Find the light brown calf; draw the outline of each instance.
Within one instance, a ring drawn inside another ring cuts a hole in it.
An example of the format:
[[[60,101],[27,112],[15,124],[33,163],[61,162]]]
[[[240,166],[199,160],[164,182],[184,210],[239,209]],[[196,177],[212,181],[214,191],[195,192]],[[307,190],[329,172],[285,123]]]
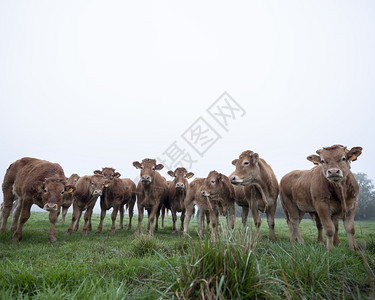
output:
[[[135,233],[140,235],[141,229],[141,225],[144,214],[144,209],[146,209],[148,213],[148,225],[147,227],[150,235],[153,235],[153,224],[156,217],[155,231],[157,230],[158,218],[162,204],[165,203],[168,193],[168,186],[166,180],[156,171],[163,169],[163,164],[157,164],[155,159],[145,158],[141,163],[137,161],[133,162],[134,167],[141,170],[140,175],[141,180],[138,182],[137,189],[138,222],[138,225]]]
[[[347,233],[349,242],[349,247],[354,250],[358,249],[354,236],[355,231],[354,226],[354,219],[358,204],[357,199],[359,191],[359,186],[354,176],[350,170],[352,161],[355,161],[362,151],[362,147],[354,147],[349,151],[346,147],[339,145],[335,145],[315,151],[319,155],[311,155],[306,158],[317,166],[309,170],[300,171],[300,170],[293,171],[285,175],[280,182],[280,198],[290,230],[290,240],[292,244],[296,238],[299,242],[304,243],[299,231],[299,223],[306,212],[315,213],[321,222],[327,239],[327,250],[333,250],[333,242],[339,242],[337,237],[338,223],[338,219],[343,219],[345,229]]]
[[[50,226],[49,238],[50,242],[56,242],[55,226],[62,202],[64,192],[74,192],[75,186],[66,185],[66,178],[63,170],[59,164],[33,158],[26,157],[19,160],[10,165],[5,175],[2,187],[4,195],[3,216],[1,231],[5,231],[7,226],[7,221],[14,201],[16,200],[22,203],[22,208],[15,210],[13,215],[14,225],[19,220],[19,225],[13,236],[13,241],[17,241],[21,240],[23,226],[30,216],[31,205],[36,204],[40,207],[50,212],[49,214]]]
[[[73,201],[73,194],[71,193],[64,193],[63,197],[63,201],[61,207],[61,212],[62,218],[61,220],[64,225],[65,221],[66,215],[70,206],[72,205]],[[67,185],[71,185],[75,186],[77,182],[80,177],[78,174],[73,173],[68,179],[67,177]]]
[[[261,223],[261,219],[258,211],[266,212],[268,225],[270,230],[270,238],[276,241],[276,237],[274,229],[274,218],[276,210],[277,200],[279,189],[278,183],[275,175],[271,167],[267,164],[265,160],[259,157],[258,153],[254,153],[253,151],[247,150],[242,153],[239,158],[232,161],[232,164],[236,166],[236,170],[229,176],[232,184],[245,186],[243,191],[245,195],[246,203],[243,197],[237,200],[237,204],[243,207],[243,212],[242,219],[244,226],[246,223],[249,207],[251,210],[258,235]]]
[[[175,179],[169,183],[168,190],[168,199],[166,203],[165,202],[165,207],[171,210],[173,225],[172,229],[172,233],[175,233],[176,231],[177,212],[181,212],[181,231],[185,230],[184,229],[185,209],[184,199],[185,201],[187,190],[188,192],[189,184],[187,180],[194,176],[194,173],[190,172],[188,173],[186,169],[181,166],[174,171],[170,170],[168,172],[169,175]]]
[[[71,223],[67,231],[67,235],[70,236],[73,231],[77,231],[79,226],[79,221],[83,211],[86,210],[84,217],[84,221],[85,221],[82,233],[83,237],[87,235],[87,231],[92,231],[91,218],[93,209],[99,196],[101,196],[104,188],[109,186],[109,181],[102,175],[96,174],[94,175],[89,175],[81,177],[76,184],[76,189],[73,195],[73,213]]]
[[[202,224],[203,214],[208,211],[212,228],[211,235],[212,240],[215,241],[218,222],[219,213],[227,216],[227,220],[228,228],[232,229],[234,228],[235,214],[235,199],[234,189],[229,180],[228,177],[216,171],[211,171],[206,178],[198,178],[191,182],[189,188],[185,201],[186,215],[186,219],[184,229],[185,234],[188,234],[188,226],[194,210],[194,203],[198,206],[197,220],[198,226],[198,233],[201,238],[202,236]]]

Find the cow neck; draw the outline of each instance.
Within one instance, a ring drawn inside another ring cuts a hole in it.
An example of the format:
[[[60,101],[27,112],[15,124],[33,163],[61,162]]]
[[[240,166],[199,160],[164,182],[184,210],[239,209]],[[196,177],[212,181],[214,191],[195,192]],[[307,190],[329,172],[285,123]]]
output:
[[[264,214],[267,211],[268,207],[268,203],[263,189],[261,185],[257,183],[252,183],[251,185],[255,187],[260,192],[262,200],[265,206],[265,208],[263,212]]]
[[[341,206],[343,215],[343,219],[347,218],[346,217],[347,211],[346,198],[346,194],[344,188],[346,181],[346,179],[345,178],[342,182],[338,183],[332,183],[332,184],[337,195],[341,203]]]

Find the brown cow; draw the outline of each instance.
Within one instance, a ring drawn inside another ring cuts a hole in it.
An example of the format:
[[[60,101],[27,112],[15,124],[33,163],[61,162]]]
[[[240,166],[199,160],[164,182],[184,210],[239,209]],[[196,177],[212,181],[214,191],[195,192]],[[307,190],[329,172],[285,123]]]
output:
[[[106,211],[113,207],[111,218],[112,220],[111,233],[115,233],[115,222],[117,214],[121,207],[127,203],[131,199],[131,194],[128,188],[124,185],[123,181],[119,178],[121,174],[115,171],[115,169],[108,167],[102,169],[102,171],[98,170],[94,171],[94,174],[104,175],[110,182],[109,187],[104,188],[103,192],[100,198],[101,216],[99,225],[96,233],[100,233],[102,231],[103,223],[106,213]],[[129,195],[128,199],[125,198],[125,195]]]
[[[138,225],[135,233],[140,235],[141,229],[141,225],[144,213],[144,209],[146,209],[148,213],[148,226],[149,234],[153,236],[153,224],[156,217],[155,230],[157,230],[158,220],[162,204],[165,203],[168,193],[168,186],[166,180],[156,171],[163,169],[163,164],[157,164],[155,159],[146,158],[142,160],[142,163],[137,161],[133,162],[133,166],[138,169],[141,169],[140,174],[141,179],[138,183],[137,188],[138,221]]]
[[[345,229],[347,233],[349,242],[349,247],[354,250],[358,249],[354,236],[355,231],[354,226],[354,219],[358,204],[357,199],[359,187],[354,175],[350,172],[351,162],[356,160],[358,156],[362,153],[362,147],[353,147],[350,151],[345,147],[338,144],[315,151],[319,155],[311,155],[306,158],[317,166],[309,170],[300,171],[300,170],[293,171],[285,175],[280,182],[280,198],[290,230],[290,240],[293,244],[296,238],[299,242],[304,243],[299,231],[299,223],[305,212],[316,213],[321,222],[327,239],[327,250],[332,250],[337,232],[339,219],[343,219]]]
[[[232,164],[236,166],[236,170],[229,176],[233,185],[241,185],[246,186],[244,190],[246,198],[248,201],[247,207],[251,209],[257,233],[258,235],[261,223],[261,219],[258,210],[266,213],[268,225],[270,230],[270,238],[276,241],[276,237],[274,229],[274,218],[276,210],[277,200],[279,189],[278,183],[275,175],[271,167],[267,164],[265,160],[259,157],[258,153],[254,153],[253,151],[247,150],[242,153],[239,158],[232,161]],[[244,215],[242,216],[243,224],[245,218],[247,220],[248,209],[245,208]],[[245,207],[243,201],[239,201],[238,205]]]
[[[102,175],[96,174],[94,175],[89,175],[81,177],[76,184],[76,189],[73,195],[73,213],[71,223],[67,231],[67,235],[70,236],[73,231],[77,231],[79,226],[79,221],[83,211],[86,210],[84,217],[84,221],[85,221],[82,233],[83,237],[87,235],[87,231],[92,231],[91,220],[92,213],[98,197],[101,196],[104,188],[109,186],[110,182]],[[75,221],[76,223],[74,227]]]
[[[185,234],[188,234],[188,226],[194,210],[194,203],[198,206],[197,220],[198,226],[198,233],[201,238],[202,236],[202,219],[205,212],[209,211],[210,222],[212,227],[211,236],[212,240],[215,241],[218,222],[219,213],[227,216],[227,220],[228,228],[234,229],[235,213],[235,198],[234,189],[227,176],[224,175],[215,171],[211,171],[206,178],[197,178],[191,183],[185,200],[186,218],[184,229]]]
[[[126,204],[126,208],[128,209],[129,217],[128,230],[130,230],[132,226],[132,220],[134,212],[134,208],[136,201],[136,186],[134,182],[130,179],[128,178],[123,178],[125,179],[121,179],[125,187],[124,201]],[[120,207],[120,222],[119,229],[123,229],[124,209],[124,205],[123,205],[121,206]]]
[[[65,222],[66,215],[67,213],[69,208],[72,204],[73,200],[73,194],[71,193],[64,193],[63,197],[63,201],[61,207],[62,220],[61,220],[64,225]],[[73,185],[75,186],[77,182],[80,177],[79,175],[74,173],[68,178],[67,179],[67,185]]]
[[[49,239],[52,243],[56,241],[55,226],[57,219],[57,215],[60,209],[63,199],[63,195],[66,191],[73,192],[76,188],[70,185],[66,185],[66,178],[63,170],[59,164],[33,158],[25,157],[11,164],[5,175],[2,187],[4,195],[3,216],[3,222],[0,230],[5,231],[7,226],[7,222],[14,200],[22,201],[22,209],[14,212],[19,215],[13,217],[14,221],[19,219],[19,225],[13,236],[13,241],[18,241],[21,239],[23,226],[30,216],[31,205],[36,204],[40,207],[50,212],[49,214],[50,226]]]
[[[188,173],[186,169],[181,166],[174,171],[170,170],[167,173],[175,179],[169,183],[168,190],[168,199],[165,205],[167,208],[171,210],[173,225],[172,229],[172,233],[175,233],[176,231],[177,212],[181,212],[181,231],[183,231],[184,227],[185,211],[185,207],[184,202],[189,185],[187,180],[194,176],[194,173],[190,172]]]

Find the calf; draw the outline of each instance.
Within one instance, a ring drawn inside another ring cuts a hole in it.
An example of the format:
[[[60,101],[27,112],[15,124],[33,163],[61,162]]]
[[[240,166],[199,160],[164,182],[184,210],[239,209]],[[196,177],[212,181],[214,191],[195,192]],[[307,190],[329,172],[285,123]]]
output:
[[[349,247],[353,250],[359,250],[354,238],[355,231],[354,226],[354,219],[358,204],[357,199],[359,191],[359,186],[354,176],[350,170],[351,166],[351,162],[356,160],[362,154],[362,147],[354,147],[350,150],[341,145],[334,145],[316,151],[317,155],[311,155],[306,158],[317,166],[309,170],[295,170],[285,175],[280,182],[280,198],[290,230],[290,242],[293,243],[296,238],[299,242],[304,243],[299,231],[299,223],[306,212],[316,214],[322,225],[327,239],[327,250],[333,250],[333,242],[339,242],[337,237],[338,223],[338,219],[343,219],[345,229],[348,235]]]
[[[76,189],[73,195],[73,213],[71,223],[67,231],[67,235],[70,236],[73,231],[77,231],[79,226],[79,221],[83,211],[86,210],[84,217],[84,221],[85,221],[82,233],[83,237],[87,235],[87,231],[92,231],[91,220],[92,213],[98,197],[102,194],[104,188],[109,186],[109,181],[102,175],[95,174],[97,175],[86,176],[80,177],[76,185]]]
[[[230,175],[231,184],[245,186],[244,191],[247,204],[242,200],[237,203],[244,208],[242,219],[244,224],[246,224],[248,209],[251,209],[257,233],[258,235],[261,222],[261,220],[258,209],[267,215],[267,220],[270,231],[270,238],[276,241],[276,237],[274,229],[274,218],[276,210],[277,200],[279,189],[276,177],[271,167],[266,162],[266,161],[259,157],[258,153],[254,153],[253,151],[247,150],[242,153],[239,158],[232,161],[232,165],[236,166],[236,170]]]
[[[65,218],[69,208],[72,204],[73,200],[73,194],[71,193],[64,193],[63,197],[63,201],[61,207],[62,219],[62,223],[65,223]],[[68,178],[67,179],[67,185],[73,185],[75,186],[77,182],[80,177],[79,175],[74,173]]]
[[[18,241],[21,239],[23,226],[30,216],[31,205],[35,204],[49,212],[50,227],[49,238],[51,242],[56,242],[55,226],[62,202],[64,193],[68,192],[72,193],[76,188],[72,185],[67,185],[65,175],[63,170],[59,164],[33,158],[26,157],[16,161],[7,169],[2,187],[4,195],[3,216],[1,231],[5,231],[7,226],[7,221],[14,201],[16,200],[22,203],[21,209],[16,209],[13,215],[14,225],[19,220],[19,225],[13,236],[13,241]]]
[[[98,170],[94,171],[94,174],[104,175],[105,178],[110,181],[109,187],[104,188],[102,195],[100,197],[100,201],[101,213],[100,222],[96,233],[100,233],[102,231],[103,223],[107,210],[113,207],[113,211],[111,217],[112,220],[111,233],[115,233],[115,222],[118,212],[122,206],[126,204],[125,197],[127,189],[122,180],[118,177],[122,176],[112,168],[107,167],[102,169],[102,171]]]
[[[227,216],[228,228],[234,228],[235,214],[235,199],[234,189],[227,176],[224,175],[215,171],[211,171],[206,178],[197,178],[191,183],[185,200],[186,218],[184,229],[185,234],[188,234],[188,226],[194,210],[194,203],[198,206],[197,220],[198,226],[198,233],[201,238],[202,236],[202,222],[203,214],[209,211],[210,222],[212,227],[211,238],[215,242],[218,223],[219,212]]]
[[[132,220],[134,212],[134,208],[136,201],[136,186],[134,182],[130,179],[128,178],[124,178],[126,179],[121,179],[125,187],[124,201],[129,214],[129,219],[128,230],[130,230],[132,226]],[[121,206],[120,207],[120,223],[119,228],[123,230],[124,209],[124,205],[123,205]]]
[[[146,209],[148,213],[148,226],[149,234],[153,236],[153,224],[156,217],[155,231],[157,230],[158,218],[162,204],[164,204],[168,195],[168,186],[166,180],[156,171],[163,169],[163,164],[157,164],[155,159],[145,158],[141,163],[137,161],[133,162],[133,166],[137,169],[141,169],[140,174],[141,179],[138,183],[137,188],[137,193],[138,199],[137,203],[138,209],[138,225],[135,233],[138,234],[141,232],[141,225],[144,213],[144,209]]]
[[[181,231],[183,231],[184,227],[185,211],[185,207],[184,202],[189,185],[187,180],[194,176],[194,173],[190,172],[188,173],[186,169],[181,167],[172,172],[172,170],[168,171],[169,175],[175,179],[169,183],[168,188],[168,199],[165,205],[167,208],[171,210],[172,216],[173,225],[172,229],[172,233],[175,233],[176,231],[177,212],[181,212]]]

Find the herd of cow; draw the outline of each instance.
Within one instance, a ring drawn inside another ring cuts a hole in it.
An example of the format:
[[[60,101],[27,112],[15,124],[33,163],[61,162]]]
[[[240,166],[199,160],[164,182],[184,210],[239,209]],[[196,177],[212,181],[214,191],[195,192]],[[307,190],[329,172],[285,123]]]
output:
[[[189,184],[188,180],[195,175],[182,167],[167,172],[174,180],[168,181],[158,172],[165,166],[156,163],[156,159],[147,159],[133,162],[133,166],[140,170],[140,180],[137,186],[131,179],[119,179],[121,175],[112,168],[106,168],[95,170],[93,175],[79,176],[75,173],[67,179],[62,168],[59,164],[33,158],[23,158],[10,165],[5,175],[2,187],[4,196],[0,214],[2,221],[0,230],[5,231],[7,227],[7,219],[13,210],[11,230],[14,230],[13,241],[21,240],[23,226],[30,216],[31,205],[36,204],[49,212],[50,228],[49,241],[56,242],[55,226],[61,209],[63,223],[69,207],[73,204],[73,213],[71,223],[67,231],[67,236],[78,229],[81,214],[85,210],[82,236],[92,230],[91,217],[96,201],[100,197],[101,216],[97,232],[101,232],[106,211],[113,207],[111,232],[115,233],[115,221],[120,210],[120,225],[122,229],[125,205],[129,211],[129,221],[128,228],[130,230],[135,202],[138,206],[138,223],[135,233],[140,234],[145,208],[148,213],[148,233],[153,235],[154,222],[157,231],[160,211],[166,208],[171,210],[173,223],[172,231],[176,233],[177,212],[181,212],[181,229],[188,235],[188,226],[196,204],[198,209],[197,214],[198,232],[201,237],[204,215],[212,227],[211,236],[214,241],[216,235],[219,215],[226,215],[228,227],[233,230],[235,221],[235,203],[242,207],[242,222],[245,227],[250,208],[258,234],[261,223],[259,211],[266,213],[271,239],[275,240],[274,219],[278,194],[290,231],[290,242],[297,241],[304,243],[299,231],[299,224],[307,211],[314,219],[318,230],[318,242],[323,243],[322,228],[325,232],[327,249],[332,251],[334,243],[339,245],[338,232],[338,221],[342,218],[348,237],[349,247],[354,250],[358,249],[354,236],[354,218],[358,205],[357,198],[359,191],[359,186],[350,170],[351,162],[356,160],[362,151],[362,147],[354,147],[350,150],[340,144],[315,151],[319,155],[311,155],[306,158],[317,166],[305,171],[295,170],[285,175],[281,180],[279,185],[272,169],[258,154],[248,150],[232,161],[235,171],[228,177],[216,171],[211,171],[206,178],[196,178]]]

